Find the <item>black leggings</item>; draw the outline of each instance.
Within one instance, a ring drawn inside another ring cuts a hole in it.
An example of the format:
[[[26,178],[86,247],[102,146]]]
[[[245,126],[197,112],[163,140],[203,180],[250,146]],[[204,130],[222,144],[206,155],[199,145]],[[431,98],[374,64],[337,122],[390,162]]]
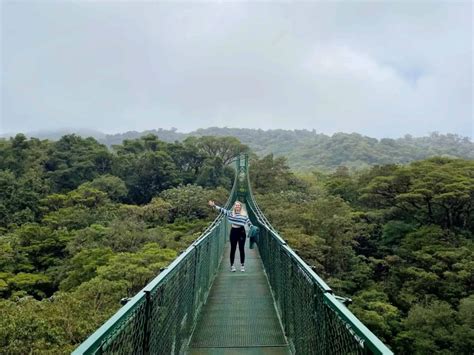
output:
[[[238,242],[239,248],[240,258],[241,264],[244,264],[245,258],[245,253],[244,248],[246,240],[246,235],[244,227],[241,227],[237,228],[231,227],[230,240],[231,245],[230,258],[230,262],[232,266],[234,264],[236,248]]]

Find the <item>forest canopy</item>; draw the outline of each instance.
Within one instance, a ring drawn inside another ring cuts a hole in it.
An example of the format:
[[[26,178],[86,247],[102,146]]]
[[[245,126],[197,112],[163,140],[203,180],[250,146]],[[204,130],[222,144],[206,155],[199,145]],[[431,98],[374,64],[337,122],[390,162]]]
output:
[[[285,159],[284,142],[291,142],[288,131],[271,131],[273,142],[282,142],[280,154],[251,150],[249,142],[231,137],[201,135],[167,142],[151,134],[107,146],[92,138],[66,135],[55,141],[27,138],[21,134],[0,142],[0,353],[69,353],[120,307],[119,299],[132,296],[154,277],[199,236],[216,214],[205,205],[210,196],[221,203],[227,199],[235,173],[229,163],[240,152],[251,154],[250,178],[258,202],[267,217],[289,244],[339,295],[351,297],[354,301],[350,308],[370,329],[398,354],[469,354],[474,346],[474,239],[474,160],[442,156],[425,159],[416,152],[421,141],[412,144],[411,158],[386,159],[377,152],[381,145],[388,146],[387,157],[408,157],[402,143],[410,140],[363,143],[370,155],[356,151],[368,137],[349,135],[316,138],[315,132],[295,132],[314,140],[321,139],[326,142],[317,149],[313,147],[301,159],[317,169],[295,172],[290,165],[300,164],[291,154]],[[473,144],[454,136],[432,136],[426,144],[434,155],[437,151],[435,142],[443,141],[444,147],[452,145],[449,155],[472,154],[467,148]],[[349,164],[359,152],[371,163],[354,171]],[[261,145],[268,143],[262,135]],[[295,153],[302,146],[295,144]]]
[[[211,194],[216,200],[226,202],[234,177],[234,170],[226,164],[238,154],[249,149],[233,138],[204,137],[169,144],[152,135],[125,141],[111,149],[91,138],[67,135],[56,141],[29,139],[20,134],[8,140],[0,140],[0,310],[0,353],[68,353],[96,329],[120,307],[119,299],[133,296],[199,236],[215,215],[206,205]]]
[[[342,166],[329,175],[318,172],[298,176],[290,171],[283,160],[270,155],[251,164],[251,175],[258,202],[267,217],[289,244],[319,275],[323,277],[338,295],[350,297],[354,301],[350,308],[360,320],[398,354],[469,354],[474,346],[474,161],[439,157],[414,162],[408,165],[380,165],[351,174],[348,168]]]
[[[406,164],[410,162],[436,156],[455,157],[467,159],[474,159],[474,142],[467,137],[454,134],[442,134],[435,132],[423,137],[414,137],[408,134],[399,138],[386,138],[378,139],[355,133],[336,133],[329,135],[313,130],[295,130],[273,129],[267,130],[243,128],[224,128],[213,127],[185,133],[179,132],[175,129],[168,130],[162,129],[140,132],[133,131],[116,134],[105,134],[98,132],[84,132],[88,135],[93,135],[100,142],[108,146],[119,144],[126,139],[136,139],[144,135],[150,134],[157,135],[161,140],[171,143],[184,140],[190,137],[233,137],[246,145],[261,158],[272,153],[276,157],[285,157],[290,168],[296,171],[310,171],[314,169],[326,171],[333,171],[342,165],[355,170],[376,165],[395,164]],[[60,132],[44,132],[43,137],[57,140],[61,136]]]

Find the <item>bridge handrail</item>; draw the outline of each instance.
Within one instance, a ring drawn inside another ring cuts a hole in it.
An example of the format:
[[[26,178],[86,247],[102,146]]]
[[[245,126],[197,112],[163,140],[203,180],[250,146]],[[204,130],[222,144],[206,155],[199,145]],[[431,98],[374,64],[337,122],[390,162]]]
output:
[[[258,206],[256,202],[253,193],[250,189],[249,195],[251,198],[251,203],[250,205],[252,209],[258,211],[255,214],[259,223],[266,228],[281,246],[285,252],[293,258],[301,267],[307,274],[311,278],[317,283],[320,288],[326,292],[332,293],[332,290],[320,276],[316,274],[306,262],[295,252],[279,234],[275,228],[271,225],[261,210]]]
[[[87,354],[102,354],[101,348],[109,341],[132,320],[133,313],[140,311],[141,307],[148,307],[147,303],[149,303],[150,294],[163,284],[169,275],[176,271],[179,265],[186,259],[191,258],[198,248],[210,238],[215,230],[224,223],[226,225],[226,220],[222,211],[196,240],[157,276],[153,279],[101,326],[73,351],[72,355]],[[233,186],[224,208],[230,208],[236,195],[237,177],[236,173]],[[144,343],[143,346],[148,346],[145,339],[146,335],[144,333],[139,341]]]
[[[195,318],[206,299],[222,253],[225,238],[217,238],[217,242],[211,238],[228,233],[228,225],[221,212],[196,240],[165,269],[75,350],[72,354],[100,354],[104,352],[117,353],[178,353],[185,345],[196,324]],[[258,244],[278,309],[293,352],[300,353],[316,353],[393,354],[390,350],[369,330],[337,299],[332,290],[291,248],[270,223],[259,207],[252,192],[247,168],[245,181],[247,187],[247,202],[251,216],[263,229],[265,246]],[[228,210],[237,196],[238,174],[237,170],[232,190],[225,206]],[[186,289],[177,291],[177,287]]]
[[[312,280],[317,287],[322,292],[323,302],[343,320],[347,325],[348,332],[354,332],[353,336],[356,341],[359,341],[361,348],[365,348],[366,343],[370,353],[388,355],[394,353],[382,342],[358,319],[354,315],[349,309],[337,299],[332,289],[324,281],[302,258],[298,256],[270,223],[259,207],[253,194],[248,174],[247,173],[248,195],[248,205],[260,225],[267,230],[270,235],[280,247],[282,252],[288,255],[298,268],[305,273],[308,278]],[[272,290],[276,299],[280,295],[275,295],[274,285],[272,285]],[[282,314],[281,305],[277,305]]]

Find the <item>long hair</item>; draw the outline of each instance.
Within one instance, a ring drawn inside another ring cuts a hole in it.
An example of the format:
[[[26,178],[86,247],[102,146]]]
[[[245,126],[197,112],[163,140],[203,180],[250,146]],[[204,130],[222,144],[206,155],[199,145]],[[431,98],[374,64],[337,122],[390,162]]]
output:
[[[238,202],[241,206],[241,210],[240,214],[244,216],[248,216],[248,215],[245,204],[237,200],[234,204],[232,208],[232,214],[235,215],[235,207]]]

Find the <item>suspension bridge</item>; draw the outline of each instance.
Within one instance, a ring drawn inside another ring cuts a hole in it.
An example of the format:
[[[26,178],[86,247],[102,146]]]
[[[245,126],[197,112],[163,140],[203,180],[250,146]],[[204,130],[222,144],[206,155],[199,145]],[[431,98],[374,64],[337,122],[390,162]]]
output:
[[[236,175],[233,187],[225,206],[228,210],[237,199],[245,203],[252,223],[260,228],[258,248],[250,249],[246,246],[246,272],[229,272],[228,263],[229,244],[228,239],[230,227],[222,212],[196,241],[75,350],[72,354],[187,354],[191,355],[270,354],[392,354],[389,348],[355,317],[333,291],[288,245],[271,225],[256,203],[249,181],[248,156],[242,155],[236,159]]]

